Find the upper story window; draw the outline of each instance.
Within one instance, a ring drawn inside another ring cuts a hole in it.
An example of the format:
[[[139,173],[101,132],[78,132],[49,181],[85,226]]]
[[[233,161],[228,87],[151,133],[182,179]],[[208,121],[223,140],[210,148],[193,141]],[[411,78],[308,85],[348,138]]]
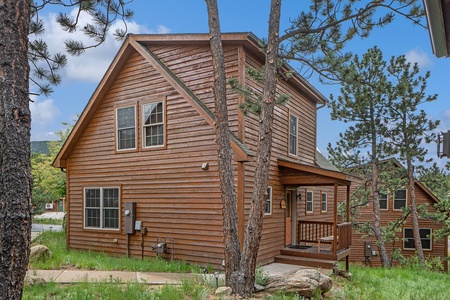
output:
[[[85,188],[84,195],[84,227],[91,229],[119,229],[119,188]]]
[[[387,194],[379,193],[379,199],[380,209],[383,210],[388,210],[388,198]]]
[[[419,232],[421,242],[423,250],[431,250],[432,248],[432,244],[431,229],[427,229],[421,228]],[[404,228],[404,241],[403,248],[406,249],[410,250],[414,250],[415,248],[413,229],[411,228]]]
[[[268,186],[267,191],[267,193],[265,205],[265,209],[264,213],[265,215],[269,215],[272,214],[272,187],[270,186]]]
[[[313,212],[313,192],[306,192],[306,212],[308,213]]]
[[[143,118],[142,122],[143,130],[143,148],[147,148],[159,146],[164,146],[165,141],[164,116],[164,108],[163,101],[157,101],[159,102],[154,102],[143,104],[143,113],[142,111]]]
[[[326,193],[322,193],[321,206],[321,211],[323,212],[327,212],[327,195]]]
[[[298,120],[297,116],[290,114],[289,129],[289,154],[296,155],[297,155],[298,149]]]
[[[403,190],[399,190],[395,191],[395,193],[393,203],[394,207],[392,208],[395,210],[399,210],[406,206],[407,198],[407,194],[406,189],[401,189]]]
[[[117,150],[136,149],[136,111],[135,106],[131,106],[127,107],[119,108],[116,110],[117,142]]]

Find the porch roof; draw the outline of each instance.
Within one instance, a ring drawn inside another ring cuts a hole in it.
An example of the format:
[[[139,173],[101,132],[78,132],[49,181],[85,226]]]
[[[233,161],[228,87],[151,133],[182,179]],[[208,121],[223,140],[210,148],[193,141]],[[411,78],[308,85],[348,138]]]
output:
[[[319,167],[301,164],[291,161],[283,159],[278,159],[277,163],[281,171],[281,181],[284,185],[325,186],[331,186],[336,184],[345,186],[349,186],[353,182],[362,180],[359,178],[342,172],[325,169]]]

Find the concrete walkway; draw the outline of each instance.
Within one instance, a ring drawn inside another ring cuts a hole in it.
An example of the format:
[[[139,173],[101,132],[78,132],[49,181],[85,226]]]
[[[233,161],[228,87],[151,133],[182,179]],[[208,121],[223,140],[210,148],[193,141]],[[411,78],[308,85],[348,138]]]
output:
[[[112,271],[69,270],[30,270],[26,273],[28,277],[35,277],[44,279],[46,282],[69,283],[81,282],[85,281],[92,282],[135,282],[155,285],[170,284],[180,284],[185,280],[200,278],[205,281],[215,284],[215,274],[174,273],[142,272]],[[301,269],[306,269],[307,267],[297,266],[277,263],[273,263],[263,267],[268,275],[281,275],[291,273]],[[219,273],[219,284],[223,286],[224,278],[224,273]],[[332,270],[319,270],[328,276]]]

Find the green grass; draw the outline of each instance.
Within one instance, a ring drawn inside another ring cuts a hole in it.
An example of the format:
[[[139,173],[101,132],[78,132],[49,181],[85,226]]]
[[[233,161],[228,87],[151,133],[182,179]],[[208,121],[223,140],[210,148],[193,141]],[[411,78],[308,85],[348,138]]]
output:
[[[183,283],[181,286],[167,285],[160,287],[145,284],[133,283],[124,284],[107,282],[95,283],[82,282],[77,284],[65,285],[54,283],[50,283],[31,286],[25,286],[22,299],[30,300],[59,299],[81,299],[85,300],[96,299],[121,300],[128,299],[153,299],[166,300],[181,299],[204,300],[212,291],[206,287],[194,282]]]
[[[429,300],[436,299],[448,299],[448,286],[450,286],[450,278],[447,274],[407,267],[403,268],[397,267],[388,270],[381,268],[371,268],[359,266],[351,266],[350,270],[353,276],[351,282],[341,278],[334,278],[333,283],[334,287],[339,286],[339,289],[334,288],[333,297],[330,299],[375,299],[379,300],[386,299],[393,299],[398,300],[407,299],[416,300],[425,299]]]
[[[143,260],[137,258],[115,257],[102,253],[87,251],[66,250],[65,232],[44,232],[37,238],[36,238],[32,245],[39,244],[47,246],[52,251],[52,257],[45,261],[31,261],[29,267],[31,269],[58,269],[73,268],[89,270],[102,270],[107,271],[112,270],[129,271],[152,272],[191,273],[200,273],[202,269],[198,266],[189,264],[182,261],[168,261],[158,258],[146,258]]]
[[[41,224],[58,225],[62,225],[63,223],[63,219],[59,219],[45,218],[34,218],[33,220],[33,224]]]

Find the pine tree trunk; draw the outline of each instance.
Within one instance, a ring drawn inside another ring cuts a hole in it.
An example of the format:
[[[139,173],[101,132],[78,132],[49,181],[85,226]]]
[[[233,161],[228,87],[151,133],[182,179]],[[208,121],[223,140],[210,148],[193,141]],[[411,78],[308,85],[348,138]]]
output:
[[[236,290],[236,287],[239,283],[234,280],[237,278],[230,276],[237,271],[240,259],[240,246],[237,226],[238,222],[237,202],[234,183],[234,177],[232,167],[232,156],[228,123],[228,113],[226,93],[226,78],[224,58],[220,30],[220,25],[217,4],[217,0],[206,0],[208,12],[208,22],[210,30],[210,40],[213,62],[214,73],[215,113],[216,121],[215,125],[216,131],[216,138],[218,153],[218,162],[223,212],[223,231],[224,235],[225,267],[226,284]]]
[[[411,204],[411,212],[412,222],[414,241],[416,252],[418,256],[421,267],[425,266],[425,260],[421,241],[420,234],[420,229],[418,220],[418,216],[416,200],[415,195],[415,180],[413,174],[413,169],[412,164],[408,162],[407,170],[408,174],[409,184],[409,197]]]
[[[241,258],[239,271],[237,275],[236,273],[238,285],[232,288],[241,296],[248,297],[252,295],[254,291],[256,261],[261,238],[262,229],[268,182],[270,163],[272,140],[273,113],[275,104],[276,80],[277,69],[279,40],[279,28],[281,4],[281,0],[272,0],[269,21],[269,31],[265,62],[263,96],[261,113],[259,119],[259,135],[256,159],[256,171],[254,177],[254,186],[252,198],[252,204],[244,238],[244,243]]]
[[[31,120],[29,108],[29,68],[27,56],[30,8],[30,0],[5,0],[0,2],[0,22],[2,26],[0,33],[0,88],[1,92],[0,115],[0,299],[21,299],[24,280],[26,274],[29,256],[31,223],[31,193],[32,183],[30,167],[30,126]]]
[[[381,263],[383,267],[390,268],[391,266],[390,262],[383,237],[380,229],[381,217],[381,211],[379,199],[378,186],[378,180],[379,176],[378,169],[378,163],[374,162],[372,164],[372,187],[371,185],[373,200],[373,207],[374,217],[373,230],[377,241],[377,245],[379,250]]]

